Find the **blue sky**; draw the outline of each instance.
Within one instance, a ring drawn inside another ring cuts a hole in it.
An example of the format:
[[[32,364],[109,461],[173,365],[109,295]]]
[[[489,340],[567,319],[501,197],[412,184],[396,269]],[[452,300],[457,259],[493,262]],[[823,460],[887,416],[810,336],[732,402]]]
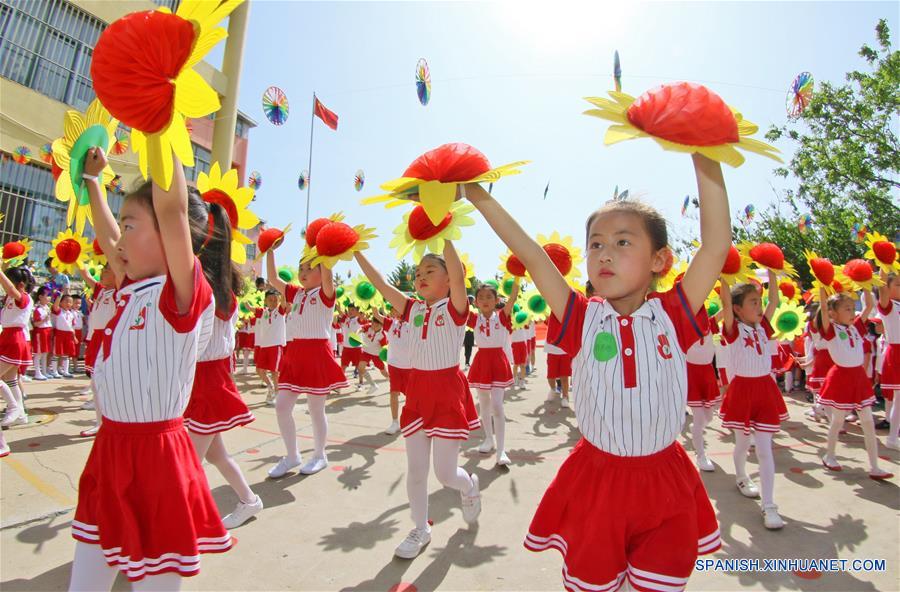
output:
[[[896,2],[615,3],[323,2],[253,1],[251,7],[238,107],[260,123],[250,134],[249,167],[264,176],[254,207],[261,217],[280,227],[291,221],[299,231],[304,221],[305,196],[297,187],[298,174],[307,167],[312,91],[341,118],[336,133],[316,120],[312,173],[311,218],[342,210],[351,224],[364,223],[379,230],[369,255],[381,270],[388,273],[398,261],[388,244],[404,210],[359,205],[360,198],[379,193],[378,184],[397,177],[416,156],[445,142],[464,141],[483,151],[494,165],[531,159],[521,175],[504,179],[494,186],[494,194],[532,235],[558,230],[582,243],[585,216],[609,198],[617,184],[657,206],[669,219],[671,238],[695,236],[699,223],[679,215],[683,196],[697,192],[689,157],[663,151],[649,139],[604,147],[605,121],[581,115],[589,106],[582,97],[602,95],[612,87],[613,51],[620,51],[624,91],[636,95],[660,83],[681,80],[703,82],[763,129],[785,121],[785,94],[795,75],[807,69],[819,80],[842,81],[845,71],[865,67],[856,52],[863,43],[873,44],[876,20],[887,17],[895,42],[900,32]],[[733,215],[752,202],[760,210],[775,199],[774,191],[791,184],[772,175],[775,162],[749,154],[746,165],[725,171]],[[470,254],[480,278],[492,277],[505,248],[476,213],[477,225],[465,229],[458,248]],[[272,126],[262,114],[261,95],[270,84],[283,88],[291,103],[290,117],[283,127]],[[433,83],[431,103],[425,108],[418,103],[413,78],[418,58],[428,59]],[[292,232],[276,256],[279,264],[294,264],[303,244],[299,232]],[[352,187],[356,170],[365,170],[366,186],[359,194]],[[357,267],[341,263],[341,274]],[[542,192],[549,181],[551,189],[545,201]]]

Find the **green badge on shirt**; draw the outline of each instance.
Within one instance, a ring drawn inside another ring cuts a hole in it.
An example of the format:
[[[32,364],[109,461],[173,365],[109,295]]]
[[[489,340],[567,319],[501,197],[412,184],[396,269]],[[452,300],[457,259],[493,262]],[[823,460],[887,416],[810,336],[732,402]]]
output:
[[[848,338],[848,336],[846,332],[844,332],[842,331],[838,333],[840,339],[843,340],[847,340]]]
[[[593,355],[596,360],[602,362],[609,361],[617,355],[618,351],[616,340],[613,334],[608,332],[597,333],[594,341],[593,350]]]
[[[420,314],[415,316],[413,320],[414,326],[419,327],[423,326],[424,320],[424,315]]]

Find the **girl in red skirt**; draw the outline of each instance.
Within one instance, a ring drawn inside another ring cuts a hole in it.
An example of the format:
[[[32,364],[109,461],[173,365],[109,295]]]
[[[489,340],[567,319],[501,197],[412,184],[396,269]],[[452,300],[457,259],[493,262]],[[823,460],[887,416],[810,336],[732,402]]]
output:
[[[73,309],[73,298],[64,288],[57,298],[51,310],[51,318],[54,329],[53,334],[53,352],[54,356],[50,364],[49,373],[50,378],[71,378],[75,377],[69,372],[70,359],[76,355],[75,320],[75,313]]]
[[[40,381],[48,380],[48,356],[51,351],[52,326],[51,322],[49,288],[42,286],[36,292],[37,301],[34,307],[32,322],[33,329],[31,342],[34,366],[34,379]]]
[[[363,375],[361,371],[362,357],[362,352],[361,343],[359,340],[359,334],[365,329],[366,325],[357,306],[353,304],[348,304],[347,309],[341,324],[344,337],[344,342],[340,360],[341,369],[345,370],[349,367],[355,370],[358,382],[355,390],[360,390],[363,382]]]
[[[88,318],[88,328],[85,353],[85,368],[87,375],[91,378],[90,390],[93,394],[93,398],[82,405],[82,409],[91,409],[95,411],[96,421],[95,425],[80,432],[81,437],[90,437],[96,435],[102,422],[101,406],[98,401],[98,390],[93,377],[93,368],[102,340],[102,333],[106,326],[116,313],[115,293],[117,275],[122,278],[121,262],[114,258],[108,258],[108,262],[101,271],[100,281],[96,281],[82,268],[78,269],[86,285],[93,294],[90,314]],[[112,270],[116,267],[120,268],[118,274]]]
[[[275,407],[279,428],[287,453],[267,474],[273,478],[279,478],[300,465],[300,473],[307,475],[316,474],[328,466],[325,449],[328,426],[325,411],[326,396],[333,391],[348,387],[348,383],[330,348],[329,335],[335,303],[335,290],[332,271],[323,265],[312,267],[307,263],[301,263],[299,269],[300,287],[286,283],[279,278],[274,261],[274,248],[267,252],[268,282],[285,297],[286,305],[290,307],[286,331],[293,339],[288,341],[281,363]],[[300,394],[305,394],[313,432],[314,450],[312,459],[301,467],[302,461],[297,444],[297,433],[292,411]]]
[[[823,464],[829,471],[841,471],[842,468],[835,458],[835,450],[839,433],[843,426],[846,414],[855,411],[864,435],[865,445],[870,464],[869,477],[874,480],[884,480],[894,476],[878,466],[878,448],[871,408],[875,401],[871,380],[867,376],[863,365],[864,357],[863,337],[867,332],[865,325],[869,315],[874,306],[874,298],[871,291],[865,290],[865,305],[860,315],[856,316],[854,300],[844,292],[828,297],[823,287],[820,291],[820,302],[827,302],[827,313],[821,313],[817,319],[823,342],[835,363],[828,373],[820,394],[820,404],[832,409],[825,456],[821,457]]]
[[[829,414],[819,400],[821,388],[828,372],[834,364],[830,354],[821,337],[816,324],[810,321],[807,326],[806,354],[803,367],[807,368],[808,374],[806,383],[809,391],[813,394],[814,400],[812,408],[806,412],[807,417],[816,421],[829,421]],[[818,316],[820,308],[816,306],[811,315],[813,319]]]
[[[237,357],[241,363],[240,374],[247,374],[250,356],[254,354],[256,346],[255,339],[255,326],[257,321],[257,317],[245,319],[238,330],[236,338],[237,340],[236,347]]]
[[[31,362],[30,348],[26,340],[25,334],[33,308],[32,301],[29,292],[34,280],[27,267],[13,267],[5,272],[0,268],[0,286],[6,294],[3,306],[1,322],[3,329],[0,333],[0,390],[7,404],[7,410],[0,423],[3,427],[27,423],[23,394],[19,382],[19,371],[21,366],[28,366]]]
[[[412,367],[407,384],[406,400],[401,417],[401,429],[405,438],[408,465],[407,486],[411,513],[415,526],[395,550],[395,556],[408,559],[415,558],[431,540],[431,529],[428,522],[428,487],[429,457],[433,459],[434,472],[441,483],[460,492],[463,518],[469,524],[476,522],[482,508],[477,474],[470,475],[458,465],[460,442],[467,439],[470,431],[478,428],[480,424],[466,377],[459,368],[461,350],[469,311],[464,268],[451,241],[446,241],[442,257],[434,254],[426,254],[417,265],[414,286],[423,300],[410,299],[386,281],[360,251],[354,254],[362,271],[381,294],[394,308],[403,311],[403,319],[411,324]]]
[[[153,578],[148,584],[154,589],[178,589],[181,578],[199,573],[199,554],[227,551],[234,542],[223,526],[205,475],[181,419],[193,386],[198,353],[204,349],[211,333],[214,312],[211,289],[192,250],[192,224],[187,214],[188,192],[181,163],[173,158],[173,177],[169,191],[149,182],[125,197],[120,213],[121,235],[115,243],[115,219],[100,192],[99,176],[108,163],[102,149],[92,147],[86,156],[84,179],[90,195],[93,223],[100,244],[108,258],[118,258],[127,277],[117,278],[116,313],[103,330],[93,371],[104,418],[79,482],[78,503],[72,525],[72,536],[77,540],[69,590],[109,590],[119,570],[132,581]]]
[[[736,441],[733,453],[738,490],[746,497],[757,498],[761,492],[746,473],[746,459],[752,439],[759,465],[764,526],[769,529],[781,529],[784,525],[774,502],[774,481],[775,469],[772,448],[772,438],[788,415],[781,393],[771,374],[771,359],[770,340],[774,332],[769,321],[777,308],[780,294],[775,273],[769,270],[769,298],[767,308],[763,312],[761,295],[755,284],[741,284],[720,292],[723,314],[723,337],[728,345],[729,357],[730,382],[720,409],[723,426],[732,430]]]
[[[521,389],[526,388],[526,366],[528,362],[528,334],[526,329],[524,328],[513,329],[511,335],[511,344],[514,384],[514,388]]]
[[[367,369],[370,365],[381,372],[382,378],[389,379],[389,375],[380,356],[381,349],[387,342],[383,330],[382,321],[376,316],[363,331],[359,333],[362,343],[362,347],[360,369],[362,380],[366,381],[370,384],[369,392],[373,393],[377,390],[377,386]]]
[[[560,382],[560,405],[564,408],[570,408],[569,394],[570,380],[572,373],[572,357],[561,348],[552,344],[561,329],[561,324],[554,314],[547,319],[547,336],[544,347],[547,358],[547,377],[550,390],[547,400],[550,401],[556,398],[556,382]]]
[[[278,373],[286,343],[286,308],[280,304],[280,293],[276,290],[267,290],[265,298],[265,307],[256,323],[255,331],[257,338],[257,345],[254,356],[257,373],[267,387],[266,405],[275,406],[275,396],[279,380]]]
[[[464,192],[503,241],[522,262],[562,326],[552,343],[574,356],[575,412],[583,438],[564,462],[540,503],[525,541],[526,548],[536,551],[556,548],[564,557],[563,584],[568,591],[618,591],[627,580],[634,589],[673,592],[684,590],[698,555],[715,552],[721,545],[715,514],[697,470],[678,442],[687,398],[686,350],[702,335],[700,324],[706,322],[704,303],[724,262],[730,243],[728,201],[719,164],[698,155],[693,155],[699,186],[702,243],[682,281],[666,293],[652,293],[652,284],[666,264],[668,249],[665,219],[652,207],[633,201],[610,201],[589,217],[586,226],[588,277],[598,298],[587,299],[569,286],[547,254],[485,190],[477,185],[464,185]]]
[[[402,311],[391,307],[389,317],[381,317],[377,312],[373,312],[374,318],[381,319],[388,343],[387,361],[390,387],[390,406],[392,421],[385,433],[389,435],[394,435],[400,431],[399,414],[399,397],[406,394],[406,388],[411,367],[411,352],[410,347],[411,331],[409,323],[402,320]]]
[[[715,355],[715,349],[713,335],[718,333],[718,323],[713,319],[709,319],[706,330],[701,338],[690,347],[686,354],[687,366],[688,392],[687,404],[692,414],[692,439],[697,465],[700,470],[710,472],[716,469],[706,455],[704,439],[704,428],[712,421],[715,408],[719,406],[722,399],[712,362]]]
[[[879,288],[878,312],[881,316],[886,346],[882,362],[881,381],[881,388],[886,404],[886,414],[890,424],[889,433],[884,445],[894,450],[900,450],[900,402],[894,403],[896,394],[900,391],[900,276],[894,273],[887,274],[882,270],[881,277],[885,285]]]
[[[475,294],[475,305],[480,314],[469,316],[467,325],[474,330],[475,344],[478,348],[468,373],[468,380],[471,387],[476,389],[479,397],[479,409],[485,436],[477,451],[482,454],[489,454],[496,449],[496,465],[506,466],[512,463],[505,451],[505,426],[506,420],[503,402],[506,389],[512,386],[512,374],[510,370],[510,360],[506,357],[505,348],[509,342],[512,329],[510,317],[520,287],[515,280],[510,296],[502,309],[497,310],[498,296],[496,288],[489,284],[481,284]],[[493,438],[496,433],[496,446]]]

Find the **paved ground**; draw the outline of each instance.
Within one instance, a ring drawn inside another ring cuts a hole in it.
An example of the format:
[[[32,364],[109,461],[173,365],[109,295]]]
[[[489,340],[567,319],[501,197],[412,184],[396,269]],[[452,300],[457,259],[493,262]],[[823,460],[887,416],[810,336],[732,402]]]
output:
[[[411,527],[405,490],[405,457],[402,439],[380,433],[390,420],[384,383],[375,395],[359,393],[334,397],[328,404],[330,467],[316,476],[302,477],[294,474],[277,481],[266,480],[266,471],[282,452],[274,411],[262,405],[265,393],[248,377],[237,380],[258,420],[228,433],[225,441],[267,507],[263,513],[234,532],[240,543],[229,554],[204,556],[200,575],[185,581],[185,590],[368,590],[386,592],[441,590],[561,590],[560,557],[555,551],[532,554],[521,543],[536,504],[578,435],[573,412],[547,402],[545,380],[533,377],[527,390],[507,395],[508,449],[514,465],[503,471],[475,451],[481,432],[466,443],[462,465],[480,475],[484,508],[479,527],[467,528],[460,515],[458,494],[431,481],[431,515],[434,527],[432,545],[415,561],[395,560],[391,551]],[[817,459],[825,440],[825,427],[803,419],[804,399],[799,393],[787,401],[792,417],[776,440],[776,500],[788,525],[778,533],[763,529],[757,503],[740,496],[734,485],[730,437],[715,424],[706,437],[717,472],[702,475],[718,513],[724,544],[716,558],[802,558],[885,559],[885,572],[795,573],[751,573],[695,572],[688,587],[693,590],[898,590],[900,480],[877,484],[866,477],[861,431],[854,425],[842,440],[838,456],[845,468],[842,473],[826,473]],[[0,588],[6,591],[64,590],[67,586],[74,543],[69,533],[79,476],[92,443],[76,434],[92,423],[93,412],[78,410],[83,380],[28,384],[29,402],[35,422],[5,431],[14,453],[0,461],[2,492],[0,499]],[[237,500],[215,469],[207,467],[211,486],[223,515]],[[312,435],[302,405],[296,411],[301,449],[308,454]],[[885,467],[899,474],[898,453],[881,448]],[[119,578],[115,589],[128,590],[128,583]]]

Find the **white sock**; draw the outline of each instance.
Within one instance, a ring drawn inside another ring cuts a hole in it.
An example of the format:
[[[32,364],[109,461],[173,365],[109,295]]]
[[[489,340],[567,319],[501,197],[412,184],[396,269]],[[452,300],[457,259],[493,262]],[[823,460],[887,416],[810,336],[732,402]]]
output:
[[[61,361],[61,371],[60,373],[64,375],[69,373],[69,359],[68,357],[64,357]]]
[[[775,471],[774,458],[772,448],[772,440],[773,434],[764,432],[754,432],[754,440],[756,445],[755,452],[759,465],[760,487],[761,500],[763,505],[774,503],[774,481]]]
[[[888,439],[894,442],[898,440],[898,435],[900,435],[900,402],[892,405],[891,411],[889,419],[890,425],[888,436]],[[895,397],[900,396],[900,390],[894,390],[893,393]]]
[[[33,359],[34,373],[35,377],[41,376],[42,374],[40,363],[40,358],[41,354],[37,353],[33,353]]]
[[[55,357],[50,361],[49,366],[49,374],[55,374],[57,371],[58,361],[56,357]]]
[[[481,419],[482,426],[485,436],[484,435],[485,441],[493,441],[493,427],[491,405],[491,394],[488,390],[478,389],[479,405],[479,412]]]
[[[490,391],[491,403],[491,418],[494,424],[494,431],[496,435],[496,446],[498,453],[505,451],[505,424],[504,397],[505,389],[501,388],[495,388]]]

